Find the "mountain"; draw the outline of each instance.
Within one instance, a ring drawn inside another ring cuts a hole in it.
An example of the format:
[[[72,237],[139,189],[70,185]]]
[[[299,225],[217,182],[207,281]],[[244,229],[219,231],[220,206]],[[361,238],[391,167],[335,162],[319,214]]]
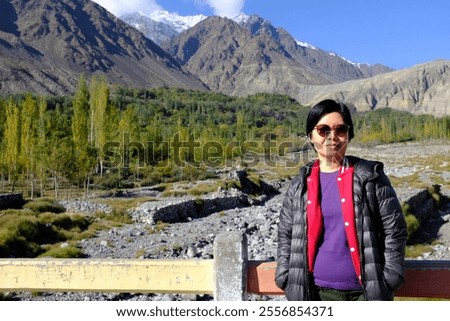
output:
[[[85,0],[0,0],[0,94],[31,92],[48,95],[71,95],[75,89],[80,76],[104,75],[111,84],[133,87],[177,87],[193,89],[218,91],[229,95],[244,96],[260,92],[287,94],[304,105],[312,105],[321,99],[330,97],[345,101],[359,110],[369,110],[385,107],[406,110],[418,114],[450,115],[447,103],[450,99],[449,61],[436,61],[396,71],[382,65],[369,65],[355,63],[337,55],[296,40],[285,29],[273,27],[269,21],[257,16],[240,16],[233,20],[217,17],[182,17],[164,12],[150,22],[150,18],[135,14],[134,20],[141,19],[145,25],[154,23],[151,33],[167,34],[167,38],[158,40],[158,45],[136,29],[139,25],[124,22],[93,2]]]
[[[361,69],[356,65],[340,57],[318,49],[302,46],[283,29],[273,27],[268,21],[257,16],[250,16],[245,19],[234,21],[226,18],[216,17],[208,17],[162,46],[168,52],[187,70],[203,81],[211,90],[218,91],[231,95],[243,96],[260,92],[270,92],[287,94],[295,97],[303,84],[321,85],[335,83],[355,79],[361,79],[372,75],[376,70]],[[391,71],[387,67],[384,71]]]
[[[346,102],[360,111],[386,107],[408,111],[415,114],[432,114],[438,116],[449,115],[450,90],[446,84],[450,83],[448,68],[449,61],[436,61],[397,71],[381,64],[371,65],[352,62],[335,54],[318,49],[311,45],[297,41],[285,29],[273,27],[269,21],[257,16],[240,16],[233,21],[225,18],[209,17],[183,32],[163,47],[179,61],[187,70],[196,75],[213,90],[232,95],[243,96],[260,92],[270,92],[286,94],[305,105],[312,105],[325,98],[334,98]]]
[[[203,15],[187,16],[181,16],[175,13],[170,13],[164,10],[152,13],[149,17],[138,12],[123,15],[119,18],[141,31],[147,37],[159,45],[163,45],[183,32],[209,17]],[[298,46],[305,48],[312,57],[312,62],[317,63],[318,54],[323,55],[337,56],[335,60],[339,61],[343,60],[357,67],[364,77],[370,77],[377,74],[393,71],[393,69],[380,64],[372,65],[361,63],[356,63],[349,61],[343,57],[338,56],[334,53],[321,50],[309,44],[295,40]],[[261,30],[265,30],[275,39],[280,40],[280,33],[288,33],[281,28],[277,30],[268,20],[256,15],[249,15],[242,14],[232,19],[243,27],[247,29],[253,34],[260,34]]]
[[[120,17],[120,19],[132,26],[144,34],[144,36],[159,45],[170,40],[178,35],[179,33],[173,25],[162,22],[159,22],[137,12],[133,13],[127,14]]]
[[[344,79],[354,79],[370,77],[379,74],[393,71],[392,68],[380,64],[372,65],[352,62],[332,52],[328,52],[315,47],[310,44],[301,42],[293,38],[287,31],[282,28],[275,28],[267,19],[254,15],[248,16],[242,15],[235,19],[240,25],[249,30],[254,36],[265,34],[269,36],[281,44],[285,49],[287,53],[301,63],[305,61],[314,69],[318,69],[328,76],[330,82],[340,82]]]
[[[371,78],[349,81],[336,84],[322,86],[302,85],[294,96],[301,104],[311,105],[325,98],[333,98],[350,103],[359,111],[372,110],[378,108],[389,107],[394,109],[408,111],[414,114],[431,114],[437,116],[450,115],[449,103],[450,99],[450,61],[438,60],[431,62],[417,65],[409,68],[375,76]]]
[[[156,44],[160,45],[176,37],[180,33],[190,28],[207,17],[203,15],[189,16],[182,16],[162,10],[154,13],[149,17],[138,12],[126,14],[119,17],[120,19],[134,27],[141,32],[148,38],[155,42]]]
[[[29,91],[41,94],[60,95],[72,94],[81,74],[89,76],[95,74],[104,75],[110,83],[124,86],[143,87],[158,87],[163,86],[188,88],[206,90],[206,86],[195,77],[186,72],[173,58],[148,38],[95,3],[87,0],[0,0],[0,11],[3,15],[0,24],[0,93],[11,93]]]

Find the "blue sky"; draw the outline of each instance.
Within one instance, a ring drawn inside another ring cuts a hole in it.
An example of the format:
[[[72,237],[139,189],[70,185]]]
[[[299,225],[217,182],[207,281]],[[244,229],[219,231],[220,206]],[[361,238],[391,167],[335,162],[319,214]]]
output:
[[[381,63],[396,69],[407,68],[417,64],[439,59],[450,59],[450,0],[378,0],[374,1],[364,0],[130,0],[126,1],[112,0],[94,0],[111,10],[121,10],[139,8],[150,11],[160,8],[183,15],[194,15],[198,14],[211,15],[232,16],[240,13],[255,14],[267,19],[276,27],[283,27],[297,40],[308,43],[327,51],[331,51],[352,61],[372,64]]]

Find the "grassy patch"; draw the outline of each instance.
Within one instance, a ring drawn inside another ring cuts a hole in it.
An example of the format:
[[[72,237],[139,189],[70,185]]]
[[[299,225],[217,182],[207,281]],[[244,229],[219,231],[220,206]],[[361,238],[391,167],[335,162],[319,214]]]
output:
[[[201,182],[197,184],[193,187],[187,190],[187,194],[194,196],[198,196],[203,195],[210,193],[216,192],[218,190],[222,183],[221,181],[218,181],[214,182]]]
[[[129,211],[121,210],[117,210],[115,209],[110,212],[107,213],[103,212],[96,212],[95,215],[96,218],[100,219],[107,224],[114,227],[121,226],[125,224],[129,224],[133,223],[131,215],[127,212]]]
[[[70,240],[89,228],[91,222],[91,218],[78,215],[60,214],[47,212],[43,213],[34,213],[26,209],[12,211],[12,210],[0,212],[0,257],[37,257],[47,251],[40,245],[49,244],[53,244]]]
[[[102,204],[107,205],[114,210],[118,211],[120,212],[129,210],[129,209],[137,207],[140,204],[146,202],[154,201],[155,199],[156,198],[148,197],[113,197],[109,198],[103,198],[93,199],[94,202]]]
[[[399,177],[391,175],[390,174],[389,178],[391,182],[394,187],[399,187],[420,188],[425,188],[429,185],[427,183],[423,181],[418,172],[417,172],[410,175],[407,175]]]
[[[33,257],[48,256],[61,258],[76,257],[83,257],[83,253],[77,246],[77,241],[92,237],[100,230],[108,229],[132,223],[132,218],[126,209],[133,207],[135,203],[143,200],[111,200],[113,209],[110,213],[96,212],[93,216],[79,213],[66,213],[64,208],[50,199],[37,199],[26,203],[22,209],[12,209],[0,211],[0,257],[35,258]],[[70,246],[60,247],[61,242],[66,242]]]
[[[66,211],[66,209],[61,205],[57,203],[50,199],[37,199],[39,200],[35,200],[27,202],[24,206],[24,208],[29,209],[34,212],[37,213],[51,212],[52,213],[62,213]]]
[[[427,244],[418,244],[416,245],[411,245],[406,247],[406,257],[411,258],[417,258],[421,256],[426,253],[430,253],[433,252],[433,249],[431,245]]]
[[[43,257],[64,258],[84,258],[85,256],[81,249],[75,246],[72,246],[62,247],[58,245],[55,245],[39,256],[39,257]]]
[[[169,223],[164,222],[160,221],[158,221],[152,226],[148,227],[148,229],[147,229],[150,234],[153,234],[159,232],[163,230],[169,226]]]

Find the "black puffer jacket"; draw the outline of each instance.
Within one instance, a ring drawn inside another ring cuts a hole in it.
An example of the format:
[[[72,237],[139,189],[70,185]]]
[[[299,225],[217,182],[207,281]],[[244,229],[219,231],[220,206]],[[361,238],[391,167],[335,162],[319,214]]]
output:
[[[392,300],[394,291],[404,284],[404,254],[407,236],[406,223],[398,200],[389,180],[383,171],[383,164],[379,162],[369,161],[354,157],[347,157],[350,165],[354,167],[353,192],[357,233],[360,250],[363,289],[366,300]],[[276,281],[277,286],[284,290],[288,300],[318,300],[312,278],[308,270],[306,247],[307,240],[306,211],[306,179],[310,174],[311,163],[301,168],[299,175],[293,179],[284,199],[280,215],[278,242]]]

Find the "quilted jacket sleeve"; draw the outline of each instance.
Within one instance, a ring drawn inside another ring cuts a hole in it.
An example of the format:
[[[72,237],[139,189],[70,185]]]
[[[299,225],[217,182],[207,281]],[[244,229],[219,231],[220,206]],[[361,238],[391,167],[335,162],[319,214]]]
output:
[[[406,222],[399,202],[396,194],[388,178],[380,168],[378,171],[379,175],[375,185],[376,196],[380,214],[384,237],[384,262],[385,262],[383,274],[387,284],[392,290],[398,289],[404,282],[404,267],[405,249],[407,238],[407,233]]]
[[[291,249],[292,232],[293,222],[293,206],[294,184],[291,184],[284,198],[280,214],[278,228],[278,238],[277,261],[277,266],[275,278],[276,285],[283,290],[286,288],[287,284],[289,268],[289,264]]]

